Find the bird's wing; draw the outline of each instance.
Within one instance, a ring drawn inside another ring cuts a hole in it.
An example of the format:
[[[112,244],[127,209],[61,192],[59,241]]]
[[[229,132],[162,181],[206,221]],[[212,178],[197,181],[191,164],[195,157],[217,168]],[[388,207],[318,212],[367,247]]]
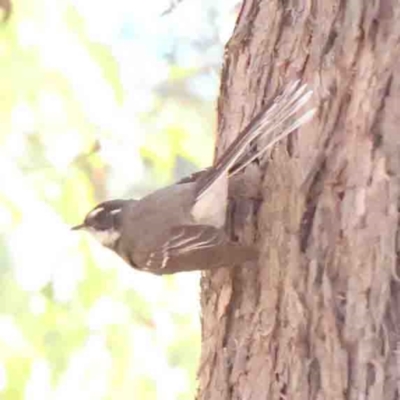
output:
[[[223,231],[210,226],[202,225],[185,225],[173,227],[170,231],[168,236],[160,237],[154,247],[150,250],[144,250],[135,253],[135,260],[132,260],[139,269],[150,271],[159,274],[166,274],[175,272],[197,270],[213,268],[219,266],[225,262],[225,265],[229,265],[226,256],[230,255],[226,250],[232,246],[236,249],[242,249],[243,253],[249,250],[246,247],[234,244],[229,241]],[[243,258],[251,258],[249,254],[244,254]]]

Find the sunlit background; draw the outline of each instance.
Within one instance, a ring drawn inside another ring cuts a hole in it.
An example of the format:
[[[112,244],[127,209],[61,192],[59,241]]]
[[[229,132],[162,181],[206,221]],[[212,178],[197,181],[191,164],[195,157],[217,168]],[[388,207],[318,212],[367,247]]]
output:
[[[58,400],[125,399],[192,399],[196,391],[196,372],[200,349],[199,294],[198,273],[161,278],[134,271],[83,233],[70,232],[69,226],[80,222],[87,211],[104,199],[138,197],[211,163],[215,126],[215,107],[224,44],[231,33],[238,6],[238,0],[184,0],[172,8],[170,1],[144,0],[14,0],[11,18],[0,27],[0,399]]]

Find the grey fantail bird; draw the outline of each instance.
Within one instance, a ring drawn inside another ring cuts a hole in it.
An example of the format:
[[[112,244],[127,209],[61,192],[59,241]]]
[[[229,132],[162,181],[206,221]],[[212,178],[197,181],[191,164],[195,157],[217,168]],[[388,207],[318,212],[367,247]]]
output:
[[[309,110],[296,117],[296,113],[311,97],[311,91],[297,81],[287,86],[285,90],[262,110],[237,137],[215,164],[192,179],[184,179],[179,183],[158,190],[139,200],[112,200],[101,203],[88,213],[82,224],[72,229],[86,229],[103,245],[114,251],[134,268],[158,274],[169,274],[184,271],[207,270],[225,266],[239,265],[243,262],[256,259],[257,255],[255,248],[232,241],[224,231],[228,198],[229,177],[239,172],[277,142],[284,138],[312,117],[314,110]],[[262,137],[261,148],[257,151],[250,151],[250,144]]]

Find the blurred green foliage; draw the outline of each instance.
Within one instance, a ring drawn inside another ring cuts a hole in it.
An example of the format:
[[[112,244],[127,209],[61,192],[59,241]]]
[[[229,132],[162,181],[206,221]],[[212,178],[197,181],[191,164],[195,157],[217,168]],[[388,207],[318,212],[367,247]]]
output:
[[[112,39],[95,40],[90,14],[99,17],[99,33],[110,28],[101,21],[99,3],[49,0],[22,0],[14,2],[12,17],[0,27],[0,392],[0,399],[162,399],[192,399],[195,392],[200,335],[198,301],[198,274],[161,278],[134,271],[87,236],[70,232],[69,225],[80,221],[84,214],[98,202],[110,197],[140,195],[211,161],[214,124],[212,100],[216,93],[217,79],[211,82],[211,94],[204,96],[190,90],[190,82],[199,78],[199,70],[191,65],[181,65],[172,57],[159,63],[153,58],[147,65],[155,65],[162,78],[151,80],[149,68],[138,69],[142,61],[139,54],[144,39],[136,33],[128,46]],[[107,3],[111,27],[113,13],[119,7],[121,17],[122,1],[114,7]],[[130,66],[122,68],[127,49],[134,54]]]

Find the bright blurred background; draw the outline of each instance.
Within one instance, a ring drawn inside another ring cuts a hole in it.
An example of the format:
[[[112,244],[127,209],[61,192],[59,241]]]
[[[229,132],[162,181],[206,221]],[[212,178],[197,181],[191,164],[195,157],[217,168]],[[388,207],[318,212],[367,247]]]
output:
[[[215,125],[215,105],[224,45],[232,30],[238,7],[238,0],[184,0],[171,9],[170,0],[116,0],[112,2],[88,0],[14,0],[12,16],[0,29],[0,399],[58,400],[125,399],[193,399],[196,391],[196,371],[200,352],[199,275],[194,273],[162,278],[134,271],[83,233],[70,232],[69,226],[80,222],[87,211],[100,201],[118,197],[137,197],[212,163]]]

